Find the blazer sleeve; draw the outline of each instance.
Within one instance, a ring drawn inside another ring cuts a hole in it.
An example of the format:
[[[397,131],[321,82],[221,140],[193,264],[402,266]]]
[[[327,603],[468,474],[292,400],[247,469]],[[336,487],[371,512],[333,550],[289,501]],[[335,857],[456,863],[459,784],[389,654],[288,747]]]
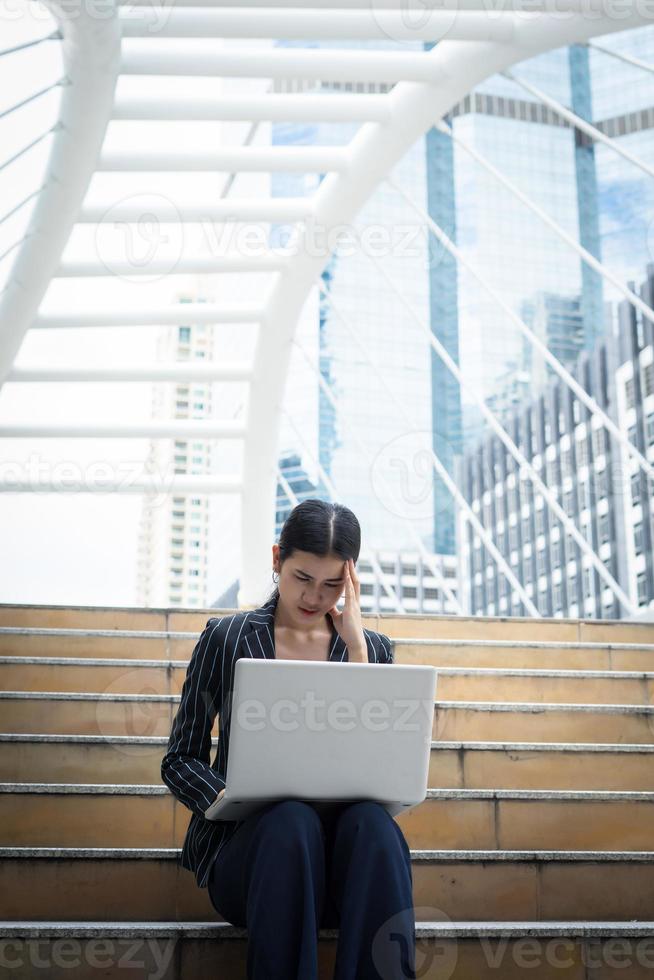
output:
[[[368,657],[369,663],[393,664],[393,653],[391,640],[384,634],[374,631],[368,630],[364,630],[368,644]]]
[[[390,638],[384,634],[379,633],[378,635],[380,642],[380,649],[378,653],[378,663],[393,664],[394,662],[394,658],[392,644]]]
[[[222,639],[219,618],[210,618],[196,643],[192,653],[181,693],[180,705],[174,719],[166,753],[161,761],[161,778],[176,798],[196,814],[202,816],[226,784],[210,764],[211,733],[221,696],[221,675]]]

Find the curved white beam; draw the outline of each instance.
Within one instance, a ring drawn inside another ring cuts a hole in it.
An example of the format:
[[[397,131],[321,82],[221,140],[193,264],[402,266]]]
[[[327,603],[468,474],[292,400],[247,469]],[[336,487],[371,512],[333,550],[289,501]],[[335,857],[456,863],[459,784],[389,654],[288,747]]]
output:
[[[67,241],[94,170],[111,114],[115,86],[121,63],[120,27],[116,16],[107,17],[103,0],[88,0],[79,6],[43,0],[56,19],[63,37],[62,48],[65,73],[70,83],[62,88],[59,120],[62,125],[54,133],[46,170],[47,180],[37,199],[21,248],[17,251],[6,288],[0,298],[0,388],[13,362],[50,282]]]
[[[518,29],[513,45],[471,42],[444,41],[423,56],[431,62],[430,74],[438,84],[404,82],[389,93],[390,121],[384,126],[374,123],[364,125],[350,145],[352,157],[347,178],[332,174],[324,179],[315,197],[314,220],[317,226],[328,229],[348,224],[381,180],[386,177],[410,145],[458,103],[471,89],[487,77],[527,57],[566,44],[585,41],[591,37],[642,25],[648,21],[642,13],[634,10],[617,21],[609,16],[565,18],[540,17]],[[286,276],[275,284],[268,301],[256,350],[249,413],[250,435],[244,447],[241,555],[245,556],[238,605],[255,603],[265,583],[259,579],[259,569],[265,569],[271,539],[274,533],[274,512],[276,460],[280,426],[280,412],[269,408],[281,405],[294,332],[303,304],[330,257],[305,246],[306,229],[298,229],[298,247]]]

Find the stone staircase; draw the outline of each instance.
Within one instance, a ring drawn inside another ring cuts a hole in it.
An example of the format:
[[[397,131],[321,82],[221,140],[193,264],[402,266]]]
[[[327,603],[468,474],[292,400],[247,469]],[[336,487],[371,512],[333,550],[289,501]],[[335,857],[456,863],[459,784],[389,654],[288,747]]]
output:
[[[654,976],[654,624],[596,621],[402,616],[386,615],[363,620],[393,638],[396,663],[430,663],[438,668],[428,796],[424,803],[397,818],[412,850],[417,932],[417,976],[466,980],[559,977],[602,980]],[[76,977],[244,978],[247,933],[220,921],[205,892],[176,861],[191,814],[161,783],[160,767],[192,648],[208,617],[230,611],[0,605],[0,805],[1,809],[0,920],[0,972],[16,977]],[[320,938],[320,980],[331,979],[338,933],[324,929]]]

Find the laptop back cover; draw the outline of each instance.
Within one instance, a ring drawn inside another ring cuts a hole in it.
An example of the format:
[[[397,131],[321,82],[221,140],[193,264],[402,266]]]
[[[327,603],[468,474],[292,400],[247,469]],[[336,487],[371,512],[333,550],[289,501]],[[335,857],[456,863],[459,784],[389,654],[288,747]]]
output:
[[[237,662],[231,714],[229,755],[225,796],[207,815],[210,819],[239,819],[269,800],[290,798],[314,801],[376,800],[386,804],[389,812],[397,813],[424,800],[427,786],[437,679],[436,667],[425,665],[360,664],[242,658]]]

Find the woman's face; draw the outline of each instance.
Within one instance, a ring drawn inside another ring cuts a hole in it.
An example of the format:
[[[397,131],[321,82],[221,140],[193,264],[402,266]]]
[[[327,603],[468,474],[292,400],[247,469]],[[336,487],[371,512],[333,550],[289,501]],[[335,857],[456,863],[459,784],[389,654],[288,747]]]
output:
[[[281,600],[288,615],[299,622],[307,625],[318,624],[327,611],[334,605],[344,592],[346,562],[334,556],[322,557],[306,552],[297,550],[281,564],[279,560],[279,545],[273,545],[273,566],[280,574],[278,585]]]

